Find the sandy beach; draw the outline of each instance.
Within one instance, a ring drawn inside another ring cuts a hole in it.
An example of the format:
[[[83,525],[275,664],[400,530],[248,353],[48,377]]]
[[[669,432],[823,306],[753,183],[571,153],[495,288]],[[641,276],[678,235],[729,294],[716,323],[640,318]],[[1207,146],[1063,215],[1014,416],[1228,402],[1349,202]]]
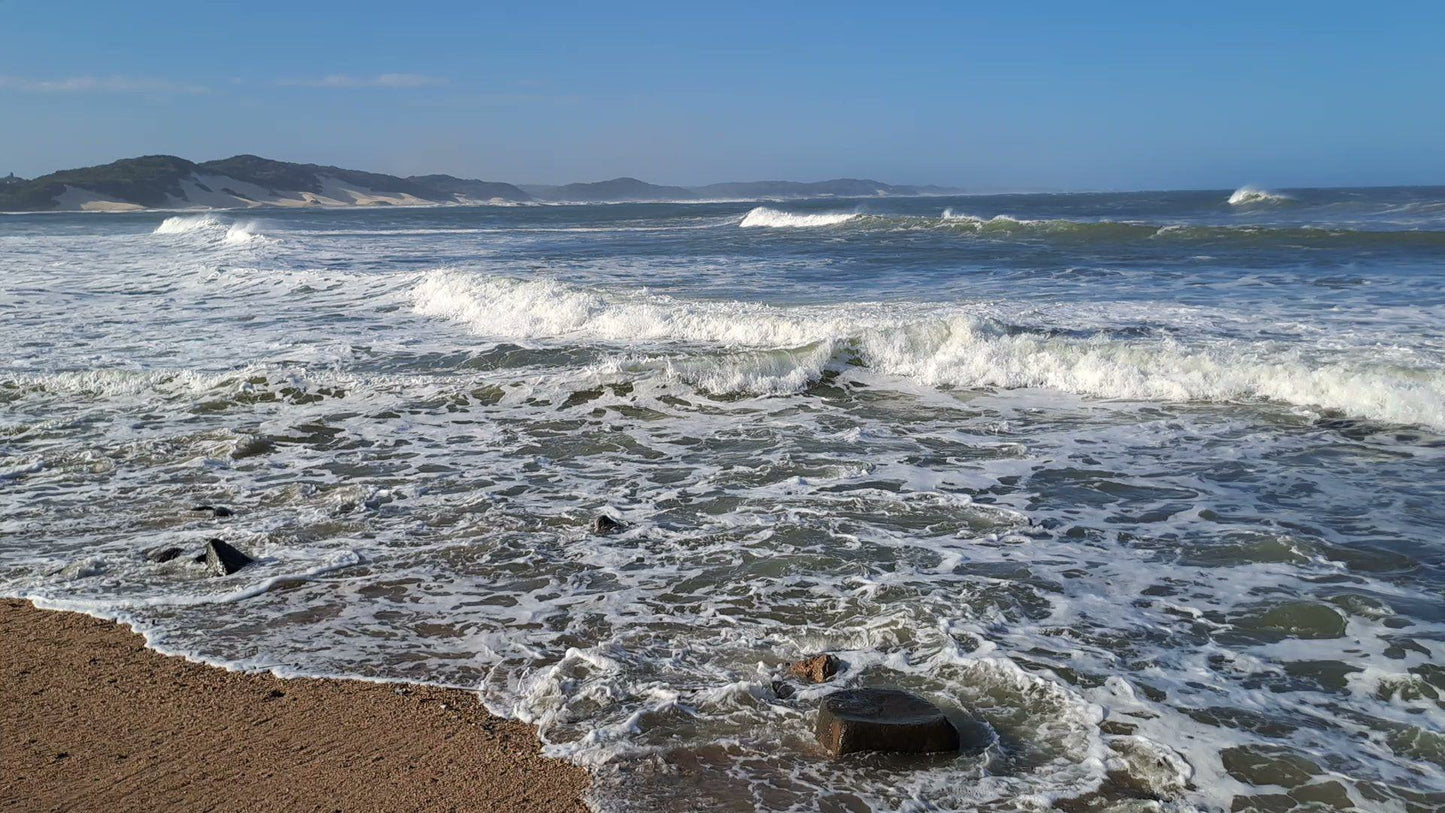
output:
[[[142,638],[123,626],[78,614],[42,611],[23,601],[0,600],[0,653],[4,723],[0,753],[0,809],[13,810],[285,809],[290,810],[585,810],[586,772],[541,756],[534,732],[528,726],[491,717],[470,693],[464,691],[315,679],[282,680],[271,675],[230,672],[147,651]]]

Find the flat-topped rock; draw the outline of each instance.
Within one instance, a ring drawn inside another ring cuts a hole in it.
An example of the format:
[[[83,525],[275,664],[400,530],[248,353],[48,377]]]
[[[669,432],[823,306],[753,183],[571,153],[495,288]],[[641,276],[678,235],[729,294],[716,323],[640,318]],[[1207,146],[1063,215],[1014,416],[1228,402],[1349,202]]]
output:
[[[208,541],[205,552],[205,562],[207,566],[215,575],[220,576],[230,575],[252,563],[253,559],[222,540],[218,539],[213,539]]]
[[[958,731],[936,706],[923,698],[904,691],[887,689],[850,689],[833,693],[824,698],[818,712],[815,732],[819,741],[834,757],[860,751],[881,751],[923,753],[959,750]]]

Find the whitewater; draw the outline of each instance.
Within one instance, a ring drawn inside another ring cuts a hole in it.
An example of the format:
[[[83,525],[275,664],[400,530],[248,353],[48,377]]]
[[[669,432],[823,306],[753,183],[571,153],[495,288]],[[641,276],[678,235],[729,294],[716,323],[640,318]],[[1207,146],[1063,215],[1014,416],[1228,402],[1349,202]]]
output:
[[[491,711],[536,725],[547,753],[589,767],[600,810],[1025,810],[1436,809],[1445,803],[1445,312],[1445,188],[1270,190],[1247,188],[1192,192],[618,205],[15,215],[0,220],[0,594],[132,623],[155,649],[233,668],[469,687]],[[905,687],[990,732],[987,750],[919,761],[825,758],[810,730],[820,697],[839,686]],[[223,579],[182,558],[156,565],[145,552],[172,544],[192,553],[218,535],[259,561]],[[825,650],[848,664],[833,685],[779,687],[787,661]],[[601,512],[626,524],[613,536],[589,531]],[[191,512],[200,504],[229,506],[225,520]]]

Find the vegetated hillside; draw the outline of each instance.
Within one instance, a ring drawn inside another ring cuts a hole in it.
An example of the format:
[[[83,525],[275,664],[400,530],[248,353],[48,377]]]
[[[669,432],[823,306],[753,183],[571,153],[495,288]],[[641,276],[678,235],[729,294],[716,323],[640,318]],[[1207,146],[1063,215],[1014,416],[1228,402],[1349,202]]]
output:
[[[532,196],[517,186],[508,183],[460,178],[443,174],[412,176],[405,180],[420,184],[428,188],[475,200],[501,199],[511,201],[523,202],[532,200]]]
[[[956,191],[938,187],[897,186],[866,179],[839,179],[817,182],[769,181],[720,183],[697,187],[688,187],[656,185],[633,178],[624,177],[595,183],[577,183],[560,186],[524,186],[526,190],[539,200],[562,202],[636,202],[659,201],[787,199],[792,198],[902,196],[940,194]]]
[[[57,172],[28,181],[0,184],[0,211],[37,211],[61,209],[206,208],[241,206],[367,205],[484,202],[498,199],[509,202],[526,202],[532,198],[515,185],[439,176],[407,178],[322,165],[290,163],[247,154],[198,164],[175,156],[148,156],[121,160],[108,164]]]
[[[60,171],[31,180],[9,177],[0,180],[0,211],[99,210],[224,208],[266,206],[355,206],[452,204],[542,201],[584,203],[840,197],[941,194],[956,191],[939,187],[897,186],[866,179],[837,179],[819,182],[769,181],[715,184],[694,188],[658,185],[627,177],[592,183],[521,187],[507,183],[469,179],[442,174],[402,177],[325,165],[285,162],[247,154],[201,163],[163,154],[124,159],[103,165]]]
[[[71,186],[83,188],[99,195],[129,202],[144,207],[165,206],[172,195],[181,193],[181,182],[195,173],[196,164],[174,156],[155,155],[119,160],[105,165],[60,171],[25,182],[0,186],[0,210],[42,210],[54,207],[58,198]]]
[[[947,191],[939,187],[896,186],[868,179],[836,179],[818,182],[768,181],[723,183],[697,187],[694,191],[706,198],[804,198],[827,197],[863,197],[941,193]]]
[[[535,186],[523,187],[537,198],[552,201],[583,202],[613,202],[691,200],[699,198],[695,192],[683,187],[654,185],[629,176],[600,182],[567,184],[563,186]]]

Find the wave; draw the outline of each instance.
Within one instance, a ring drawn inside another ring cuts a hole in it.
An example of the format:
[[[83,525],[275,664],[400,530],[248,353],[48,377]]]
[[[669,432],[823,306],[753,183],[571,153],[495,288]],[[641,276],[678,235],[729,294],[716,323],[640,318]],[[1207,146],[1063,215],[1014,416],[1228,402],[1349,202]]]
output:
[[[1244,186],[1235,190],[1228,199],[1228,204],[1232,206],[1265,205],[1275,205],[1292,201],[1290,196],[1265,190],[1250,186]]]
[[[1445,370],[1400,367],[1367,355],[1312,358],[1296,347],[1218,340],[1190,344],[1171,339],[1115,337],[1105,332],[1080,336],[1020,327],[961,307],[868,304],[788,308],[740,302],[694,302],[647,294],[609,294],[549,280],[524,280],[437,271],[425,274],[410,294],[417,313],[461,322],[477,335],[498,341],[611,344],[642,352],[643,363],[704,390],[721,393],[776,394],[801,391],[827,374],[858,366],[939,388],[1043,388],[1097,398],[1137,401],[1270,402],[1339,412],[1368,419],[1445,428]]]
[[[831,213],[801,214],[782,211],[766,207],[756,207],[747,213],[738,225],[742,228],[811,228],[838,225],[859,217],[858,213]]]
[[[167,218],[154,230],[153,234],[170,235],[200,234],[215,238],[227,245],[243,245],[266,241],[267,237],[255,231],[255,223],[227,223],[210,214],[205,215],[175,216]]]
[[[983,217],[946,209],[938,216],[863,214],[797,214],[759,207],[749,212],[739,226],[798,227],[834,226],[860,232],[879,231],[910,232],[940,231],[998,240],[1033,239],[1083,243],[1118,243],[1156,241],[1188,242],[1218,246],[1283,244],[1302,247],[1445,248],[1445,231],[1409,230],[1360,230],[1347,227],[1165,224],[1136,221],[1048,219],[1025,219],[1003,214]]]

